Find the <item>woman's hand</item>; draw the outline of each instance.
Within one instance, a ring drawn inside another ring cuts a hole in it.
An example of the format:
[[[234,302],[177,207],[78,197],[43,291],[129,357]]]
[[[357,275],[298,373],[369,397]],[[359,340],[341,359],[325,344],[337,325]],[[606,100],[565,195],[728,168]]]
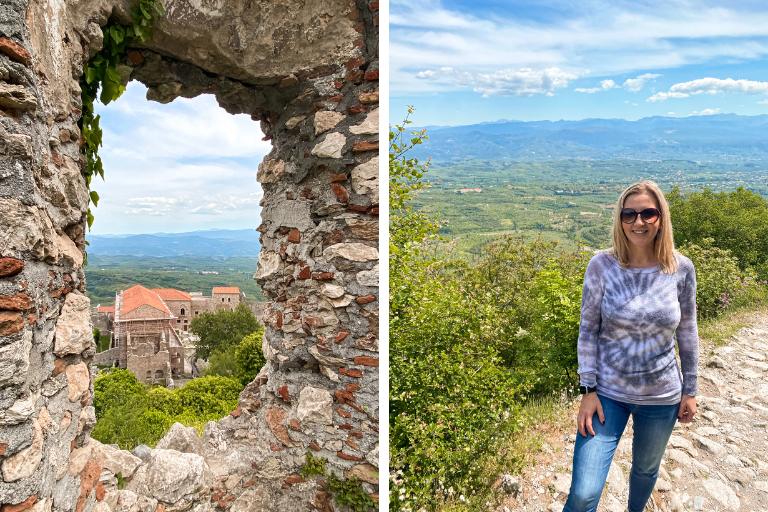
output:
[[[688,423],[692,422],[697,410],[696,397],[688,395],[683,395],[680,405],[678,415],[678,420],[682,423]]]
[[[580,407],[577,419],[577,426],[579,433],[586,438],[588,431],[593,437],[595,434],[592,424],[592,420],[596,411],[598,415],[599,421],[604,424],[605,419],[601,403],[595,391],[582,396]]]

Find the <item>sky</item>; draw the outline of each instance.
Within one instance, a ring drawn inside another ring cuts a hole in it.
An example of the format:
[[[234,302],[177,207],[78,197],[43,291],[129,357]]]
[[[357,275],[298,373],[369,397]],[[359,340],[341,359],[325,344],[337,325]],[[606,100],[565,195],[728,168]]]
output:
[[[146,87],[136,81],[130,82],[123,96],[106,106],[96,105],[103,131],[103,146],[100,151],[105,171],[105,181],[95,177],[90,186],[100,195],[99,205],[93,211],[95,218],[91,234],[110,234],[180,232],[208,229],[255,229],[260,223],[261,188],[256,179],[258,164],[271,149],[270,142],[261,140],[263,136],[258,124],[245,115],[231,115],[218,106],[213,96],[205,95],[190,99],[179,98],[167,105],[146,100]]]
[[[417,126],[461,125],[502,120],[548,120],[596,118],[637,119],[650,116],[683,116],[734,113],[744,115],[768,114],[768,4],[762,1],[548,0],[408,1],[390,0],[390,124],[403,119],[408,105],[416,107],[412,118]]]

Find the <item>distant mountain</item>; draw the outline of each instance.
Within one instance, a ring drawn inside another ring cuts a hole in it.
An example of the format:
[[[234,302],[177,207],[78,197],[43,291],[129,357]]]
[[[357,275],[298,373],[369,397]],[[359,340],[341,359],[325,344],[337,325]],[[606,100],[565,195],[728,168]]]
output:
[[[427,128],[429,140],[413,150],[413,155],[422,160],[429,158],[436,162],[448,163],[469,159],[492,160],[507,159],[521,161],[576,159],[607,160],[618,159],[659,160],[689,160],[715,162],[768,161],[768,115],[751,116],[723,115],[681,117],[649,117],[634,121],[615,119],[588,119],[577,121],[503,121],[463,126]]]
[[[182,256],[219,258],[259,256],[259,233],[254,230],[210,230],[181,233],[165,233],[122,235],[89,235],[88,254],[102,256],[178,257]]]

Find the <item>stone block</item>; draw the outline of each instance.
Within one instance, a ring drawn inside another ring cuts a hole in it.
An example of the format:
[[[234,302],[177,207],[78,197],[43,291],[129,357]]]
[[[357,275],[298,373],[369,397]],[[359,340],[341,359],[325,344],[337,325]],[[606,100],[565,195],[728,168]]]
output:
[[[342,113],[331,111],[317,111],[314,116],[314,126],[316,135],[322,133],[331,129],[338,125],[345,117]]]
[[[71,354],[79,354],[93,346],[94,341],[90,316],[90,299],[79,292],[72,292],[67,295],[59,318],[56,324],[54,352],[56,355],[63,356]]]
[[[341,158],[343,148],[346,142],[346,137],[340,133],[335,132],[333,133],[329,133],[322,141],[315,145],[311,152],[312,154],[321,158],[330,158],[337,159]]]
[[[33,435],[31,444],[27,447],[13,455],[5,459],[2,464],[2,473],[3,479],[7,482],[13,482],[31,476],[36,471],[42,460],[42,451],[44,438],[41,426],[33,419]]]
[[[314,422],[328,425],[332,424],[332,407],[333,399],[329,391],[325,389],[316,388],[311,386],[306,386],[299,392],[299,401],[296,415],[299,420],[303,422]]]

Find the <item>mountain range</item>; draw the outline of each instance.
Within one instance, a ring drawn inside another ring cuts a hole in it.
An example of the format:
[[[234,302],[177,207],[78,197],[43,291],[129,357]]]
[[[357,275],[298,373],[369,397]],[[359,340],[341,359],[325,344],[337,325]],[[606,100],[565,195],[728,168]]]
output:
[[[102,256],[175,257],[181,256],[222,258],[237,257],[257,257],[260,249],[258,232],[252,229],[240,230],[209,230],[178,233],[133,234],[129,235],[91,235],[87,237],[89,242],[88,251],[89,255]]]
[[[730,114],[677,117],[649,117],[633,121],[618,119],[589,119],[574,121],[502,121],[470,125],[445,127],[433,126],[427,128],[428,141],[412,150],[413,155],[421,160],[431,159],[435,162],[450,163],[469,159],[529,161],[575,159],[607,160],[620,159],[655,160],[688,160],[710,162],[751,162],[768,160],[768,115],[746,116]]]

